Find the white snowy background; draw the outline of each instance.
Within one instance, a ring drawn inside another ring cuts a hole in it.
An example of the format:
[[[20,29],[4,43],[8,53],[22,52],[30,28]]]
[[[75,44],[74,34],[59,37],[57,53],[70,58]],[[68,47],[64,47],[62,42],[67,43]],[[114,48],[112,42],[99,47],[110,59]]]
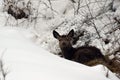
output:
[[[6,3],[2,0],[0,0],[0,56],[1,66],[0,75],[0,79],[3,80],[120,80],[115,74],[108,70],[105,66],[101,65],[98,65],[93,67],[89,67],[82,64],[67,60],[58,56],[53,54],[58,54],[60,51],[58,44],[58,41],[53,37],[52,32],[54,30],[58,31],[60,34],[64,34],[68,33],[71,29],[74,29],[76,33],[79,33],[80,31],[84,31],[84,36],[80,37],[78,42],[73,46],[77,47],[80,46],[85,45],[85,43],[89,42],[89,45],[93,45],[101,49],[101,50],[104,55],[109,54],[114,52],[118,49],[120,48],[120,26],[119,28],[120,23],[119,22],[115,20],[115,17],[118,21],[120,18],[120,0],[73,0],[76,2],[74,3],[70,0],[9,0],[12,1],[18,2],[14,5],[22,9],[29,3],[28,7],[30,11],[30,14],[26,9],[26,14],[30,15],[28,19],[20,19],[16,20],[14,17],[7,13],[8,7],[11,4],[7,3]],[[105,39],[109,40],[109,43],[105,44]],[[5,75],[3,75],[3,71]]]

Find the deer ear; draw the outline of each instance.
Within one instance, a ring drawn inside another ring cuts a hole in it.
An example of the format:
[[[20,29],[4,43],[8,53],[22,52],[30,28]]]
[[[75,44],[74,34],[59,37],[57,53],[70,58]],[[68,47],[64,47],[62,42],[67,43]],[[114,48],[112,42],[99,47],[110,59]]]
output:
[[[74,35],[74,30],[72,29],[68,34],[69,37],[73,37]]]
[[[60,36],[59,33],[54,30],[53,31],[53,35],[57,40]]]

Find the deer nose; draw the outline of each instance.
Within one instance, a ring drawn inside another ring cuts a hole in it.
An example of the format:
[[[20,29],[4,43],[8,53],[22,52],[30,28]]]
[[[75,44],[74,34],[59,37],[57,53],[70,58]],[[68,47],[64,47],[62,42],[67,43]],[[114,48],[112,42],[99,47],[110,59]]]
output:
[[[61,45],[66,46],[66,43],[64,42],[61,43],[63,44]]]

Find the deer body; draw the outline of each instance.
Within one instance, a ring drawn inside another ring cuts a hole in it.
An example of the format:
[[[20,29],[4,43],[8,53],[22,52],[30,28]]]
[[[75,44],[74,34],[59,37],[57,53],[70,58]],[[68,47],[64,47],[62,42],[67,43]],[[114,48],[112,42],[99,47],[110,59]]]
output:
[[[76,61],[77,62],[83,63],[83,64],[95,59],[103,59],[104,61],[104,57],[99,49],[93,46],[84,46],[76,48],[75,49],[72,45],[72,42],[74,34],[74,31],[72,30],[67,34],[69,35],[59,35],[59,33],[54,30],[53,32],[53,36],[57,39],[59,40],[59,45],[62,52],[62,56],[67,59]]]
[[[83,64],[88,62],[92,60],[100,59],[104,60],[104,57],[99,49],[93,46],[84,46],[77,48],[74,54],[74,58],[73,56],[74,61],[78,62],[83,63]]]

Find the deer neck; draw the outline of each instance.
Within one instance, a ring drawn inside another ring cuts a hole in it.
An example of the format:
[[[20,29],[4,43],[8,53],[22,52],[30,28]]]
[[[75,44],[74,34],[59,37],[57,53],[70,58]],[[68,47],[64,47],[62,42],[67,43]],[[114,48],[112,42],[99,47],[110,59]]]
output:
[[[60,49],[62,50],[62,54],[64,58],[71,60],[72,60],[75,49],[72,47],[67,48],[69,47],[65,48]]]

